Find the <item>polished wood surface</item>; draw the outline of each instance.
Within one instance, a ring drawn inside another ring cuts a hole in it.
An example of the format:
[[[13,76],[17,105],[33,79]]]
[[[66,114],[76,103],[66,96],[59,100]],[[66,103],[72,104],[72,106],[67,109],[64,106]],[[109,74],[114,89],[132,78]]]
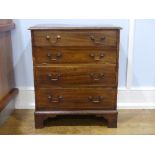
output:
[[[15,24],[13,23],[11,19],[0,19],[0,32],[5,32],[15,28]]]
[[[39,24],[37,25],[36,25],[32,27],[29,28],[29,30],[40,30],[38,31],[43,30],[86,30],[84,29],[91,30],[104,30],[102,29],[106,30],[104,29],[109,30],[117,29],[119,30],[123,28],[112,25],[99,25],[101,26],[97,25],[91,25],[93,26],[87,25],[83,25],[79,24],[81,25],[77,24],[79,25],[75,24]]]
[[[83,31],[78,30],[80,31],[72,30],[74,31],[67,30],[63,31],[59,30],[48,30],[36,31],[32,32],[33,38],[33,46],[73,46],[105,46],[116,47],[117,45],[117,30],[89,30],[89,31],[86,29]]]
[[[4,107],[2,111],[1,109],[0,116],[0,128],[10,116],[14,111],[15,107],[15,103],[16,97],[15,99],[16,94],[15,90],[14,93],[11,94],[10,92],[10,97],[6,97],[5,100],[7,104],[5,104],[5,109]],[[5,103],[4,101],[3,103]]]
[[[18,93],[18,89],[17,88],[13,88],[8,92],[7,93],[7,94],[3,96],[3,97],[0,101],[0,113],[2,111],[12,98],[14,98]]]
[[[112,64],[116,64],[116,55],[117,53],[115,49],[95,48],[86,49],[72,48],[66,48],[68,49],[57,47],[58,48],[44,47],[35,47],[33,48],[34,56],[34,60],[36,65],[43,64],[43,65],[54,64],[76,64],[82,63],[87,64],[91,64],[89,63],[96,64],[108,64],[106,63]]]
[[[1,84],[0,89],[0,100],[14,87],[14,83],[13,68],[12,55],[11,50],[12,52],[11,41],[11,35],[10,31],[6,31],[8,32],[1,32],[0,35],[0,86]]]
[[[75,87],[81,85],[85,86],[89,85],[104,86],[116,86],[116,66],[112,64],[113,65],[92,65],[88,64],[90,65],[54,65],[46,67],[44,66],[39,66],[35,68],[36,84],[36,86],[44,87],[57,86],[63,86],[74,85]]]
[[[41,110],[45,109],[43,110],[76,110],[76,109],[80,110],[85,110],[92,109],[92,110],[99,109],[97,110],[104,109],[109,109],[107,110],[115,109],[115,101],[116,91],[115,89],[111,89],[95,88],[96,89],[90,88],[55,88],[51,89],[37,89],[36,95],[37,109],[37,110],[41,109]],[[74,91],[74,95],[73,93]]]
[[[12,104],[10,101],[17,95],[18,91],[18,90],[13,87],[15,87],[14,74],[13,64],[12,55],[12,50],[11,35],[11,31],[15,26],[12,20],[8,20],[2,19],[4,20],[0,20],[0,112],[4,113],[0,115],[0,123],[2,119],[3,120],[4,120],[2,117],[7,114],[7,113],[3,111],[7,105],[8,108],[7,104]],[[11,105],[10,107],[12,107]]]
[[[91,116],[71,116],[73,117],[67,116],[61,116],[53,118],[50,119],[45,121],[45,125],[46,127],[42,129],[35,129],[34,123],[34,119],[33,114],[34,114],[34,110],[15,110],[15,111],[3,125],[0,129],[0,134],[3,135],[155,135],[155,110],[136,110],[130,109],[128,110],[118,110],[119,114],[118,115],[118,127],[116,128],[108,128],[106,127],[106,123],[103,119],[103,118]]]
[[[98,117],[102,117],[108,121],[108,127],[117,127],[117,96],[118,74],[119,39],[120,33],[120,29],[116,27],[114,28],[108,27],[88,28],[84,27],[78,28],[74,27],[61,27],[57,29],[54,27],[50,29],[49,27],[34,27],[29,29],[31,29],[34,71],[35,95],[36,102],[35,119],[35,128],[43,128],[45,120],[50,117],[55,117],[62,114],[66,115],[70,114],[70,115],[79,113],[79,109],[81,111],[80,115],[89,114],[87,110],[94,110],[90,114],[96,115]]]

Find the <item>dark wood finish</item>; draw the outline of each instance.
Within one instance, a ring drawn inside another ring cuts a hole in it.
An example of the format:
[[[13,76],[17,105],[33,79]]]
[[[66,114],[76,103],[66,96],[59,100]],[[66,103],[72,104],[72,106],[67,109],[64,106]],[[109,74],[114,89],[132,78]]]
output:
[[[35,94],[36,101],[35,118],[35,127],[40,128],[44,127],[44,121],[49,117],[55,117],[58,115],[95,115],[98,117],[102,117],[107,120],[108,127],[117,127],[117,96],[118,74],[119,41],[120,28],[116,27],[55,27],[44,26],[46,27],[40,27],[36,26],[31,28],[33,56],[34,72]]]
[[[12,52],[11,35],[11,28],[12,30],[15,26],[12,20],[6,20],[2,19],[4,20],[0,20],[0,112],[2,112],[9,102],[11,105],[10,100],[12,99],[17,95],[18,91],[18,90],[14,88],[15,86],[14,78],[14,74],[12,58]],[[1,117],[3,117],[2,114]]]
[[[85,86],[89,85],[107,86],[116,86],[116,66],[112,64],[113,65],[107,64],[109,65],[94,65],[88,64],[90,65],[56,65],[48,66],[37,67],[35,68],[36,82],[36,86],[44,87],[59,86],[73,85],[76,86],[84,85]]]
[[[0,101],[0,113],[2,111],[12,98],[14,98],[18,93],[18,89],[16,88],[12,88]]]
[[[105,64],[109,63],[112,64],[116,64],[116,56],[117,52],[116,49],[102,49],[104,48],[92,49],[94,48],[87,49],[81,48],[83,49],[75,48],[71,49],[67,48],[68,49],[57,47],[59,48],[43,47],[35,47],[33,48],[34,56],[34,60],[36,65],[40,65],[57,64],[78,64],[83,63],[88,64],[92,63],[93,64]]]
[[[41,31],[34,31],[33,34],[33,45],[36,46],[91,46],[105,46],[116,47],[117,45],[117,40],[116,35],[117,37],[117,31],[115,30],[88,30],[90,31],[84,30],[85,31],[80,30],[78,31],[74,30],[72,31],[68,30],[64,31],[50,30],[43,30]]]
[[[36,94],[36,103],[37,101],[36,109],[38,110],[42,109],[47,110],[66,110],[70,109],[71,110],[75,110],[79,109],[83,110],[94,109],[92,110],[99,109],[107,109],[112,110],[110,109],[115,109],[116,105],[115,98],[116,94],[116,90],[115,89],[107,88],[106,89],[102,88],[94,88],[96,89],[90,88],[54,88],[52,89],[37,89]]]
[[[1,128],[4,124],[7,119],[8,122],[8,118],[9,119],[11,114],[14,112],[15,106],[15,98],[12,98],[7,104],[4,109],[0,112],[0,126],[1,124],[0,128],[1,130]]]
[[[10,30],[15,28],[15,24],[13,23],[11,19],[0,19],[0,32],[3,32],[10,31]]]
[[[101,110],[81,110],[77,111],[79,110],[73,111],[74,110],[66,111],[68,110],[62,111],[41,111],[37,110],[39,111],[35,111],[35,128],[39,129],[44,127],[44,122],[48,117],[53,118],[57,116],[58,115],[96,115],[96,117],[103,117],[107,122],[107,126],[110,128],[116,128],[117,126],[117,118],[118,112],[115,110],[107,110],[109,111]]]

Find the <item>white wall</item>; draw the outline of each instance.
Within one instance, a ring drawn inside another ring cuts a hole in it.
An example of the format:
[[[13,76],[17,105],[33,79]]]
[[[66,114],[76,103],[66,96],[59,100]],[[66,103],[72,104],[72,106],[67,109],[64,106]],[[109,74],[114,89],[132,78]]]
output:
[[[135,31],[134,54],[133,57],[134,68],[133,66],[133,81],[132,85],[136,87],[155,87],[155,20],[136,20]]]

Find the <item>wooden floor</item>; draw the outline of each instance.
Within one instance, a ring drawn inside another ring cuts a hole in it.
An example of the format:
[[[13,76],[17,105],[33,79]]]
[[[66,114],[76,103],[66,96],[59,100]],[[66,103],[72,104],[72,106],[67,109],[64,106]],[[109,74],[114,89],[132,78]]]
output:
[[[70,118],[64,118],[60,117],[54,119],[50,119],[45,122],[46,127],[42,129],[35,129],[34,126],[34,119],[33,115],[34,111],[32,110],[15,110],[15,111],[4,125],[0,127],[0,134],[10,134],[16,135],[20,134],[24,135],[29,134],[29,135],[36,134],[78,134],[94,134],[127,134],[155,134],[155,110],[119,110],[118,121],[118,128],[107,128],[106,123],[103,119],[92,117],[81,117],[77,116]]]

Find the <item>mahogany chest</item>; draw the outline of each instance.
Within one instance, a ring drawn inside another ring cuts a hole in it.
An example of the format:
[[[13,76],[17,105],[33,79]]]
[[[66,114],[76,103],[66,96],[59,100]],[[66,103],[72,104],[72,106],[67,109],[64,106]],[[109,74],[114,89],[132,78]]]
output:
[[[49,117],[55,117],[58,115],[94,115],[98,117],[103,117],[107,122],[108,127],[117,127],[117,96],[118,74],[119,41],[120,33],[120,27],[78,27],[64,26],[40,25],[30,28],[32,39],[32,47],[34,70],[35,98],[35,127],[40,128],[44,127],[44,121]]]

